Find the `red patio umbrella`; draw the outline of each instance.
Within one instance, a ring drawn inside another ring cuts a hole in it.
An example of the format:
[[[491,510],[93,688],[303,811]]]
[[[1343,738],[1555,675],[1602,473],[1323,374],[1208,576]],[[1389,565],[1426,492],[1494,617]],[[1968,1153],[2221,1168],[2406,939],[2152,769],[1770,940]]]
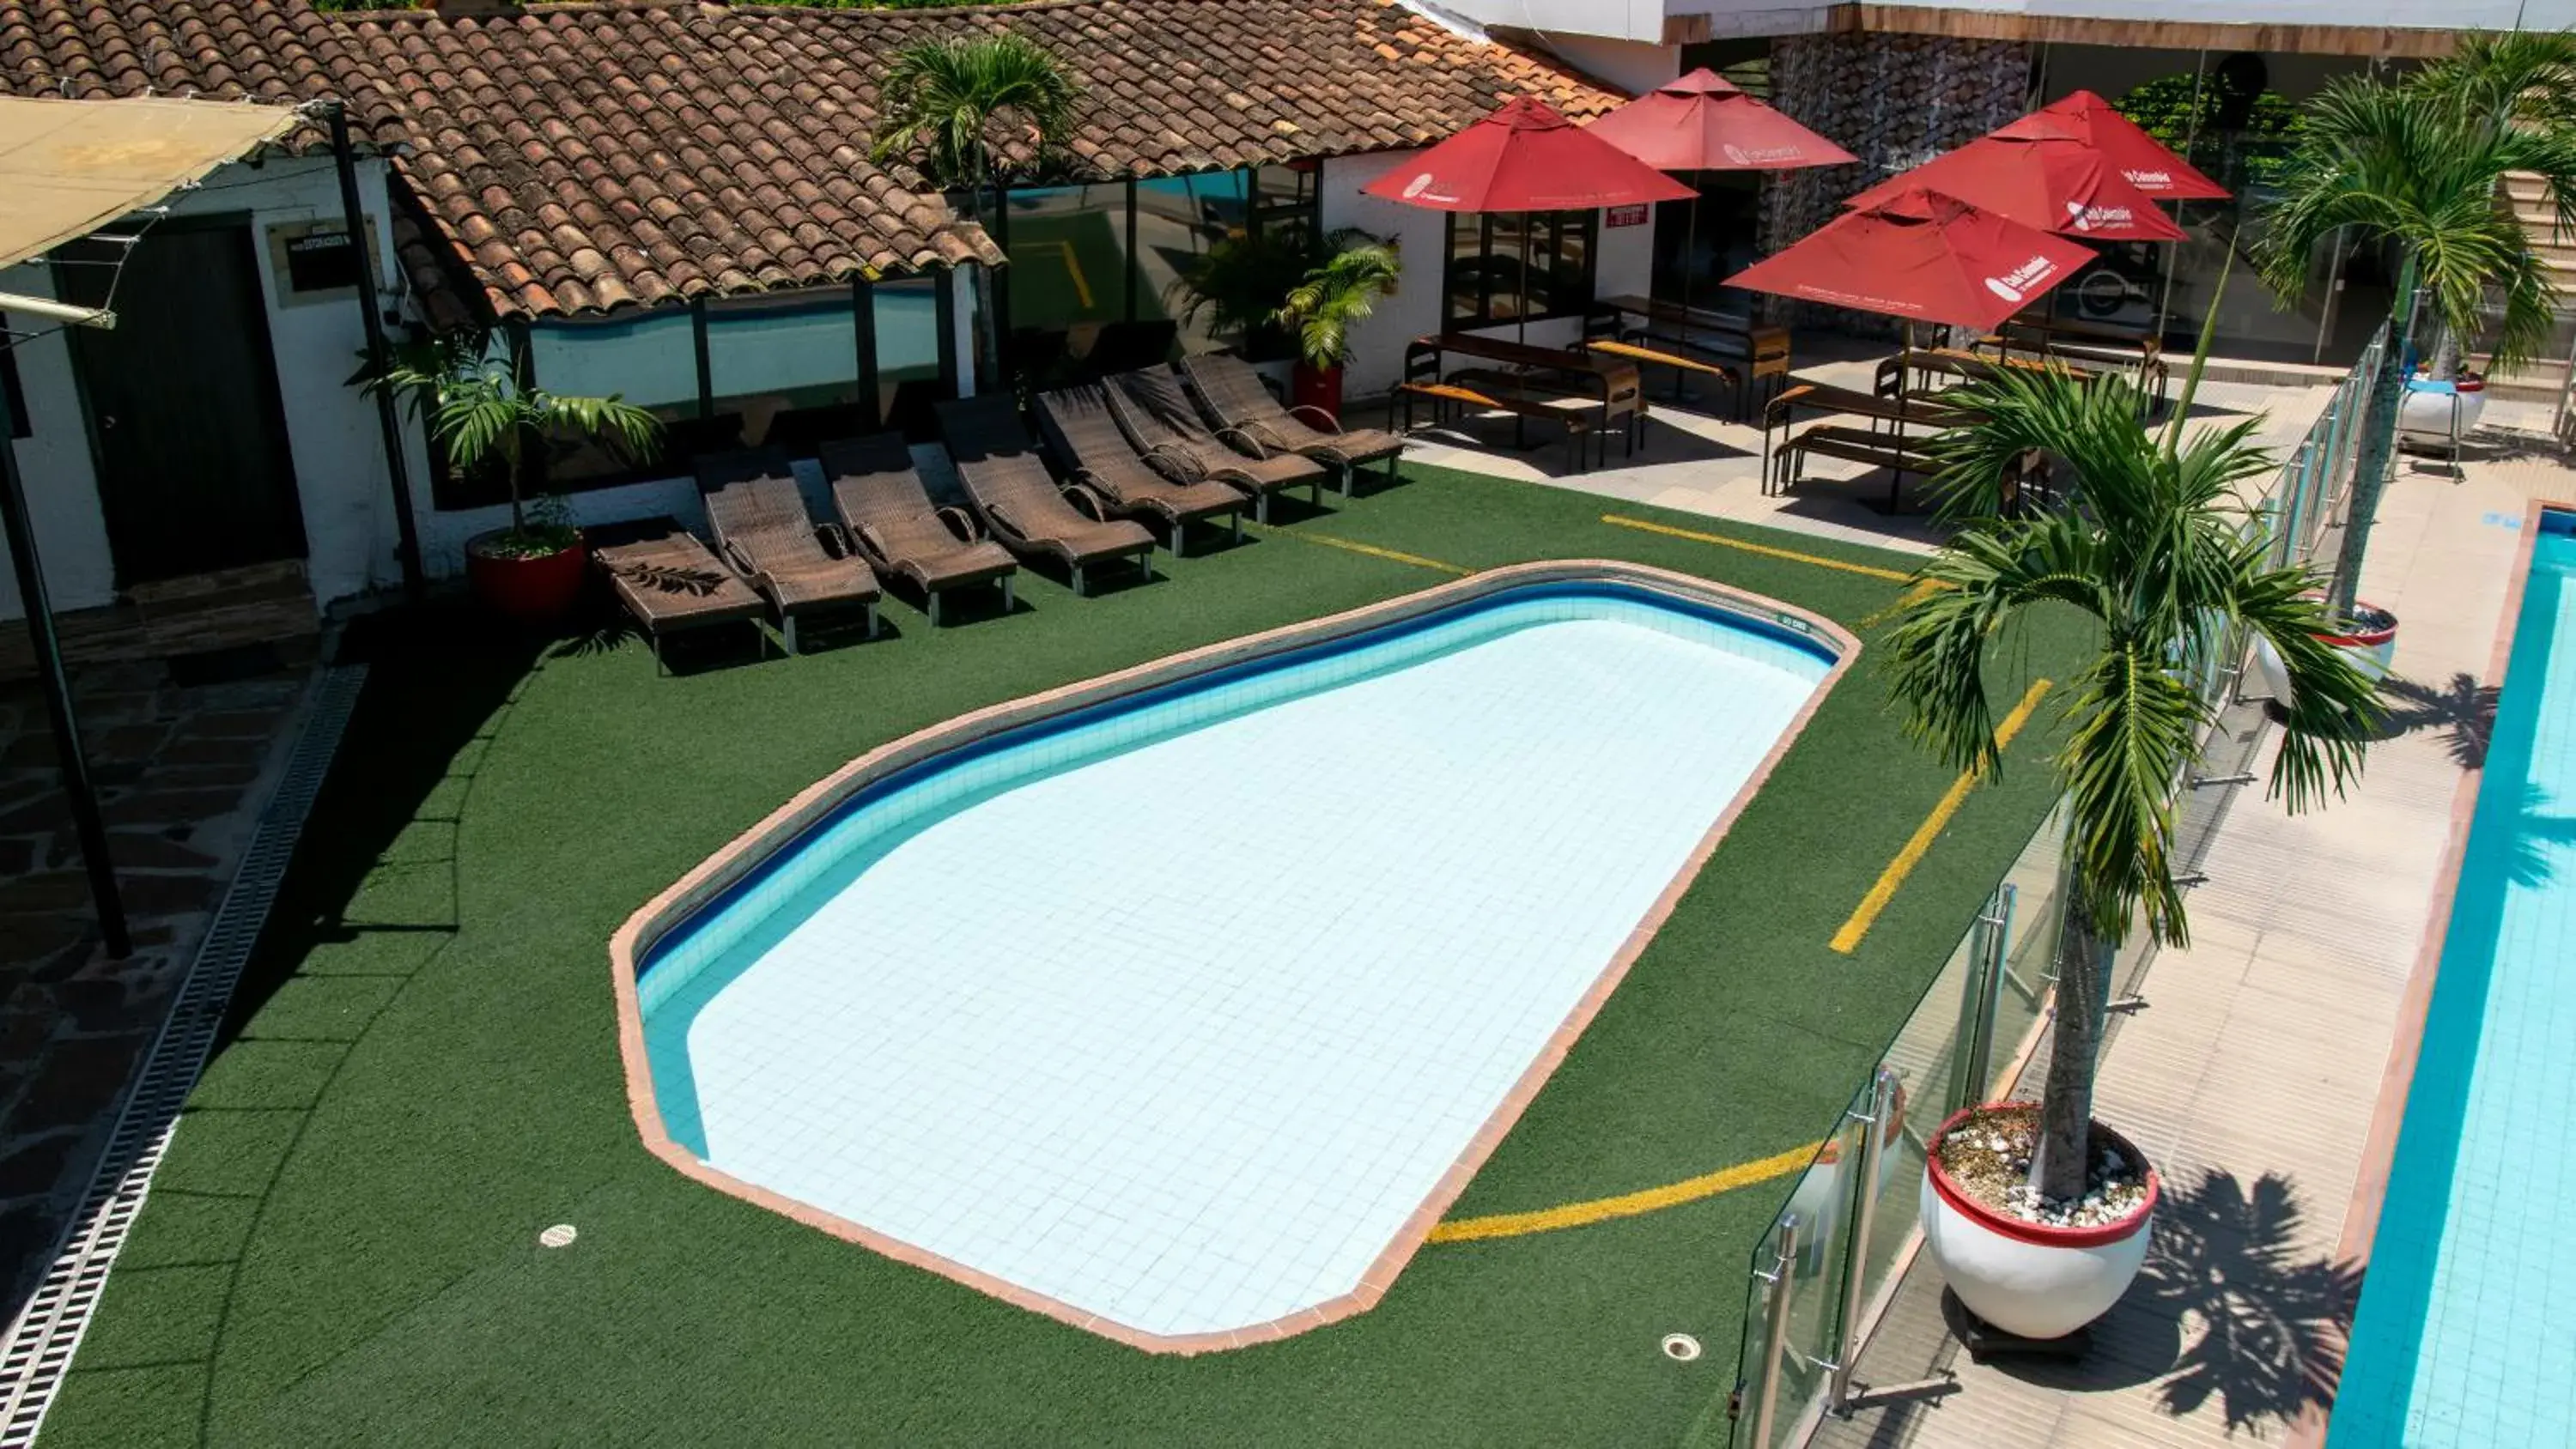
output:
[[[2012,140],[2075,139],[2104,154],[2130,184],[2154,198],[2177,200],[2225,200],[2231,193],[2154,138],[2093,91],[2081,90],[1989,133],[1994,137]]]
[[[1858,158],[1703,67],[1592,121],[1585,129],[1660,171],[1783,169],[1851,163]]]
[[[1362,193],[1419,207],[1462,213],[1569,211],[1684,199],[1696,193],[1584,129],[1541,101],[1521,96],[1363,186]],[[1521,231],[1521,276],[1527,277],[1527,227]],[[1526,333],[1526,305],[1519,324]]]
[[[1585,129],[1662,172],[1696,172],[1714,170],[1776,170],[1854,163],[1858,158],[1722,78],[1704,66],[1592,121]],[[1690,261],[1695,254],[1696,217],[1700,198],[1694,186],[1688,211],[1683,271],[1683,307],[1691,305]]]
[[[2110,241],[2181,241],[2187,236],[2142,190],[2128,183],[2108,155],[2076,139],[2019,140],[1988,136],[1971,142],[1849,198],[1844,205],[1862,210],[1920,188],[1941,192],[2032,227],[2061,234]]]
[[[1541,101],[1521,96],[1360,188],[1365,194],[1432,209],[1471,213],[1581,210],[1686,198],[1690,190],[1584,129]]]
[[[1917,187],[1871,206],[1848,212],[1784,250],[1727,279],[1727,285],[1922,321],[1988,329],[2058,284],[2095,255],[2091,249],[1940,192]]]

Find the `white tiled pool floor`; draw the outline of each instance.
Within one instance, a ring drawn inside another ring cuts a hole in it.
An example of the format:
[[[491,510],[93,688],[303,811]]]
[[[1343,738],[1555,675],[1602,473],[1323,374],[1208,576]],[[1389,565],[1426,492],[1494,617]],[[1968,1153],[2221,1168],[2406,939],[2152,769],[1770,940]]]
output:
[[[647,1014],[661,1092],[694,1090],[695,1133],[667,1117],[719,1169],[1061,1303],[1150,1335],[1220,1332],[1270,1322],[1354,1292],[1587,992],[1817,686],[1825,662],[1783,644],[1694,619],[1662,628],[1619,618],[1556,619],[1043,775],[929,819],[818,903],[803,901]],[[663,1070],[685,1032],[686,1069]]]

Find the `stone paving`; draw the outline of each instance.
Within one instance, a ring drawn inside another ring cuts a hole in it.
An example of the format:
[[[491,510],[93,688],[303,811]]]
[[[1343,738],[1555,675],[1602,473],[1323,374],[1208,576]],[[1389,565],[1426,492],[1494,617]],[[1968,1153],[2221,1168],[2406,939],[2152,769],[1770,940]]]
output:
[[[0,684],[0,1292],[0,1319],[13,1317],[48,1261],[97,1160],[133,1072],[149,1047],[279,772],[310,690],[310,643],[214,669],[155,661],[104,662],[75,670],[74,695],[136,949],[126,961],[112,961],[104,953],[40,695],[27,680]]]
[[[1927,484],[1921,478],[1905,478],[1900,514],[1883,512],[1889,475],[1866,465],[1820,458],[1809,462],[1797,487],[1784,494],[1766,492],[1762,480],[1765,439],[1759,423],[1736,420],[1729,395],[1672,403],[1670,372],[1649,368],[1646,443],[1630,458],[1613,439],[1608,466],[1571,472],[1554,428],[1534,427],[1527,450],[1512,449],[1510,425],[1486,419],[1434,430],[1421,409],[1406,457],[1411,461],[1588,492],[1610,501],[1643,504],[1910,553],[1929,554],[1939,535],[1926,511]],[[2256,442],[2285,456],[2303,438],[2330,401],[2335,370],[2280,369],[2282,377],[2320,386],[2209,380],[2197,394],[2195,414],[2202,423],[2222,424],[2260,413]],[[1867,392],[1886,344],[1801,334],[1802,359],[1792,383],[1821,383]],[[1383,410],[1364,406],[1353,411],[1353,425],[1383,422]],[[1798,426],[1817,420],[1801,413]]]

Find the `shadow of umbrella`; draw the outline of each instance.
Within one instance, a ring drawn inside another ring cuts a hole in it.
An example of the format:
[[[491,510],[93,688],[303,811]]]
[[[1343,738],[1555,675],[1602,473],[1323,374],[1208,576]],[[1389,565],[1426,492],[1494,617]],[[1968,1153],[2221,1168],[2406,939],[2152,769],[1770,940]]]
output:
[[[2197,1319],[2204,1332],[2182,1352],[2159,1389],[2160,1408],[2177,1417],[2199,1412],[2215,1398],[2229,1433],[2271,1420],[2286,1424],[2311,1407],[2331,1405],[2363,1276],[2358,1266],[2297,1255],[2303,1212],[2286,1177],[2267,1173],[2246,1189],[2232,1173],[2210,1170],[2192,1192],[2170,1194],[2157,1213],[2153,1246],[2133,1295],[2165,1313]]]

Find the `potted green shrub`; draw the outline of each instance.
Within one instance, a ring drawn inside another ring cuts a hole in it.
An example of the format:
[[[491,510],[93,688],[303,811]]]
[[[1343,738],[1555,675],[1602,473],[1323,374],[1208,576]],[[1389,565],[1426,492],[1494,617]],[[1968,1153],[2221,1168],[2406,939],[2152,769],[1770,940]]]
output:
[[[603,440],[640,463],[657,449],[662,425],[651,413],[616,396],[596,397],[559,394],[523,382],[511,366],[488,355],[485,338],[461,332],[405,347],[382,373],[365,377],[366,391],[391,390],[429,431],[453,476],[468,477],[497,469],[508,489],[510,525],[474,536],[465,545],[469,583],[480,599],[507,616],[535,624],[559,618],[579,594],[588,553],[560,498],[548,498],[531,510],[522,498],[522,466],[529,448],[566,434]]]
[[[1277,325],[1293,333],[1298,355],[1292,376],[1293,404],[1313,407],[1338,420],[1344,370],[1351,353],[1350,328],[1372,314],[1377,299],[1394,295],[1401,279],[1401,256],[1393,242],[1362,238],[1351,240],[1308,272],[1272,316]]]
[[[2161,441],[2143,425],[2140,395],[2117,375],[2087,384],[2060,370],[1979,383],[1961,407],[1974,420],[1944,447],[1949,513],[1962,523],[1895,610],[1885,649],[1892,697],[1911,734],[1955,767],[1990,775],[2002,767],[1992,693],[2021,659],[2017,620],[2035,610],[2074,610],[2090,618],[2094,641],[2062,697],[2066,741],[2049,760],[2068,801],[2054,963],[2057,978],[2051,1048],[2041,1100],[1970,1106],[1935,1131],[1921,1194],[1925,1244],[1958,1299],[1986,1324],[2029,1339],[2061,1338],[2110,1309],[2144,1261],[2159,1186],[2139,1149],[2092,1119],[2095,1072],[2118,950],[2140,924],[2162,943],[2188,941],[2173,803],[2217,708],[2189,678],[2187,662],[2207,640],[2241,628],[2275,649],[2293,686],[2271,790],[2298,811],[2336,793],[2359,772],[2374,685],[2320,637],[2327,617],[2311,566],[2272,566],[2269,538],[2236,488],[2278,466],[2250,440],[2258,419],[2183,433],[2209,343],[2204,329],[2199,356]],[[2066,503],[2052,511],[2009,510],[1996,480],[2036,448],[2073,476]]]

